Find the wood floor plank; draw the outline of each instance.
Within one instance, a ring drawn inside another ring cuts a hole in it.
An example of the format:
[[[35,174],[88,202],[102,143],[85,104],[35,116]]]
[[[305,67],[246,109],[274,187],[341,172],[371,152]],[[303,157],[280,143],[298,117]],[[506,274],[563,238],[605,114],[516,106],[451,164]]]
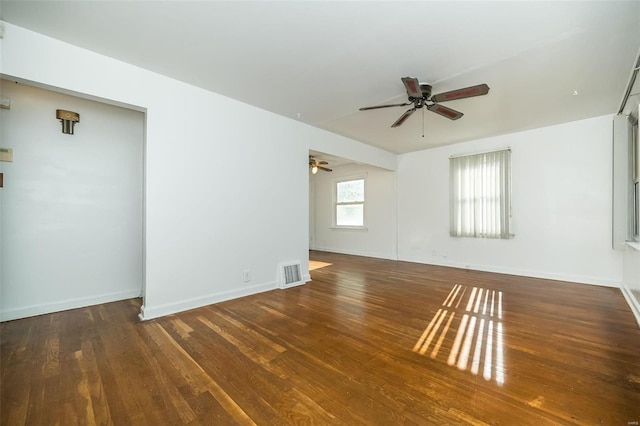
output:
[[[164,351],[172,352],[171,359],[175,367],[182,371],[188,381],[189,380],[197,393],[209,392],[223,409],[229,415],[236,419],[240,424],[251,424],[255,423],[251,419],[216,381],[207,372],[203,367],[192,355],[187,349],[190,346],[184,341],[181,346],[166,330],[157,323],[153,323],[146,326],[147,332]]]
[[[109,424],[113,423],[105,393],[103,381],[96,360],[96,355],[94,346],[91,340],[87,340],[82,343],[82,349],[76,353],[82,374],[82,386],[91,405],[91,409],[94,413],[93,417],[96,421],[96,424]]]
[[[91,343],[95,359],[96,367],[99,375],[95,378],[100,381],[104,395],[104,403],[108,405],[97,412],[108,412],[111,422],[105,424],[126,425],[132,424],[122,399],[126,398],[126,394],[121,393],[116,378],[116,374],[106,354],[105,346],[96,329],[92,328],[86,335],[87,341]],[[91,316],[94,320],[97,316],[97,308],[96,314]],[[92,312],[92,308],[88,308],[88,312]],[[92,319],[91,324],[97,324]]]
[[[311,251],[313,281],[302,286],[262,293],[145,322],[138,321],[139,298],[8,322],[0,324],[0,423],[10,425],[52,424],[175,425],[247,424],[416,425],[466,424],[471,425],[554,425],[633,424],[640,421],[640,331],[619,289]]]

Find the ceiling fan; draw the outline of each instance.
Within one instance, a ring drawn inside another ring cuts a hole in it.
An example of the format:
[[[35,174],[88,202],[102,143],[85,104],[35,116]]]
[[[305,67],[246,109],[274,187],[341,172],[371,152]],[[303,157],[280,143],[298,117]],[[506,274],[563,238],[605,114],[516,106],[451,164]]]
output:
[[[333,172],[331,171],[333,170],[323,166],[328,165],[328,161],[320,161],[316,160],[313,156],[309,155],[309,167],[312,173],[313,174],[317,174],[318,170],[322,170],[328,172]]]
[[[411,77],[405,77],[401,79],[406,89],[408,96],[408,102],[399,104],[395,104],[365,107],[358,109],[361,111],[392,107],[413,105],[413,107],[405,112],[402,116],[391,125],[391,127],[397,127],[401,125],[418,109],[425,107],[429,110],[452,120],[456,120],[462,117],[463,113],[441,105],[440,102],[449,101],[488,94],[489,88],[487,84],[483,84],[450,91],[431,96],[432,85],[422,84],[415,78]]]

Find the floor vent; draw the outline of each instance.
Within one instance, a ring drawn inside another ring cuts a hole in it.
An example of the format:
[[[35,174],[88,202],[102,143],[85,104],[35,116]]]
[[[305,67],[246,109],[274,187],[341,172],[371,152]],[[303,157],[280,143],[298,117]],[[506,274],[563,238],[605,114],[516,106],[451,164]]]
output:
[[[301,264],[299,263],[289,263],[281,265],[280,288],[287,288],[305,283],[302,278]]]

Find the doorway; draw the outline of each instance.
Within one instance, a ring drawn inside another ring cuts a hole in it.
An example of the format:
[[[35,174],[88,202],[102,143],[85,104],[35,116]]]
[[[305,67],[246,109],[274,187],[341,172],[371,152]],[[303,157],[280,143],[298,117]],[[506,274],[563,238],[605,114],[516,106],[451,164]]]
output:
[[[9,102],[8,108],[0,111],[2,148],[12,149],[12,161],[0,163],[4,186],[0,191],[0,262],[2,283],[0,289],[0,321],[9,320],[141,296],[143,288],[143,181],[144,113],[7,80],[1,80],[3,101]],[[81,117],[72,134],[62,133],[62,123],[55,117],[58,109],[77,112]]]

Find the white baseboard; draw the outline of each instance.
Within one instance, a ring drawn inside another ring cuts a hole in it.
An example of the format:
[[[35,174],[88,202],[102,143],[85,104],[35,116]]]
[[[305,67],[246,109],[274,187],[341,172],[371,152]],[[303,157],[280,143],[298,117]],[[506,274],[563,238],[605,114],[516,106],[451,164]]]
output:
[[[513,268],[508,268],[496,266],[478,265],[468,264],[457,262],[445,261],[437,260],[429,261],[419,258],[405,257],[399,260],[404,261],[442,266],[457,268],[504,274],[561,281],[609,287],[617,288],[621,288],[621,282],[614,280],[603,279],[599,278],[579,275],[556,273],[552,273],[541,271],[536,271]]]
[[[141,297],[140,289],[121,292],[104,294],[100,295],[81,298],[69,299],[68,300],[17,308],[0,311],[0,321],[2,322],[57,312],[85,307],[100,304]]]
[[[621,289],[622,293],[631,309],[634,316],[639,327],[640,327],[640,302],[634,296],[629,288],[623,283]]]
[[[397,260],[425,264],[489,272],[554,280],[617,288],[621,288],[621,282],[617,281],[586,276],[554,273],[549,273],[541,271],[535,271],[495,266],[479,265],[472,265],[460,262],[449,261],[441,259],[425,260],[424,258],[412,257],[396,257],[389,255],[384,255],[377,253],[363,252],[359,251],[325,248],[324,247],[314,249],[320,251],[351,255],[361,256],[391,260]]]
[[[319,247],[312,250],[335,253],[367,257],[382,259],[389,260],[399,260],[392,254],[384,254],[372,252],[353,250],[335,249],[323,247]]]
[[[178,302],[165,304],[157,306],[150,306],[142,305],[139,318],[144,321],[164,316],[205,306],[221,302],[251,295],[271,290],[278,289],[278,281],[275,281],[247,287],[238,288],[234,290],[215,293],[184,300]]]

